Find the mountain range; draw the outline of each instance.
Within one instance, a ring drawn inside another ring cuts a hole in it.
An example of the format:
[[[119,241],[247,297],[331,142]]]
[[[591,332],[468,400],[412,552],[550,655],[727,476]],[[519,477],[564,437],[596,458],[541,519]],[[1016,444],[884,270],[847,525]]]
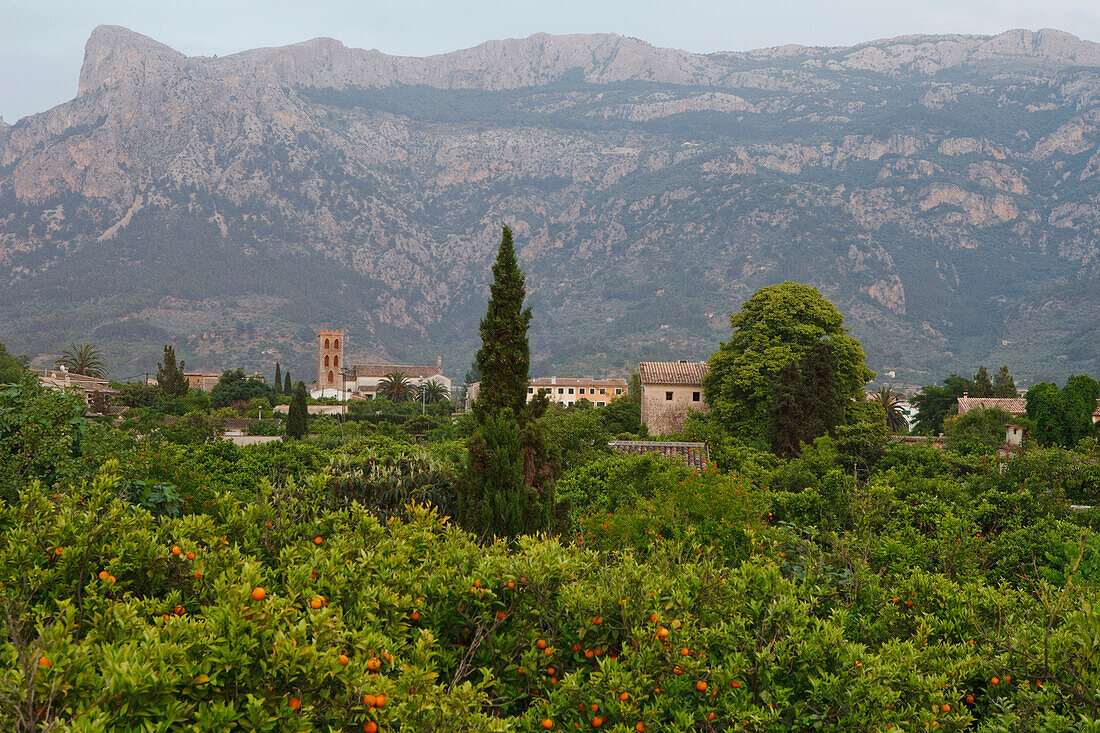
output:
[[[323,39],[217,57],[190,57],[122,27],[100,26],[88,40],[75,99],[0,128],[0,342],[44,365],[72,340],[103,347],[116,378],[154,369],[162,344],[175,343],[189,370],[272,369],[275,359],[309,382],[317,328],[345,328],[348,359],[428,363],[442,353],[448,373],[460,379],[475,352],[501,222],[513,227],[534,313],[531,330],[533,375],[622,375],[644,360],[705,358],[729,332],[729,314],[762,285],[790,279],[815,285],[842,310],[882,381],[915,386],[984,365],[1006,364],[1025,382],[1100,370],[1100,46],[1057,30],[1016,30],[993,36],[907,36],[846,47],[786,47],[699,55],[616,35],[534,35],[426,58],[396,57]]]

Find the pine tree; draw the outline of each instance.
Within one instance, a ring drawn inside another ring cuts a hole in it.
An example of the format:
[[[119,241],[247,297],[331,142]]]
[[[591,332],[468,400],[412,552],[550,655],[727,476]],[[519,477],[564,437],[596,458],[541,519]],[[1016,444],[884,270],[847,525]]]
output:
[[[1007,365],[1003,365],[994,377],[993,396],[1000,398],[1015,398],[1019,397],[1019,392],[1014,382],[1013,377],[1009,371]]]
[[[165,345],[163,352],[163,363],[158,363],[157,378],[158,385],[164,394],[171,397],[178,396],[186,396],[188,389],[188,383],[184,373],[184,363],[181,359],[177,367],[176,358],[173,346]]]
[[[985,366],[981,365],[972,380],[972,390],[969,396],[983,398],[989,398],[994,396],[994,385]]]
[[[548,529],[553,505],[553,470],[547,447],[536,419],[547,404],[545,398],[526,403],[529,364],[528,325],[532,316],[530,308],[524,308],[525,278],[516,261],[511,230],[504,225],[498,257],[493,267],[494,280],[486,314],[480,328],[482,343],[475,362],[480,373],[481,389],[473,410],[478,426],[467,442],[468,462],[463,478],[460,511],[461,520],[470,530],[484,537],[513,537],[520,533]]]
[[[497,259],[492,268],[494,277],[486,315],[480,323],[482,346],[476,354],[476,365],[481,374],[481,385],[474,411],[479,423],[491,414],[506,410],[523,426],[525,410],[530,356],[527,329],[532,316],[531,309],[522,307],[525,296],[525,277],[516,260],[511,229],[505,224]]]
[[[291,376],[289,370],[285,373],[282,392],[285,395],[290,395],[292,392],[292,385]]]
[[[281,393],[283,385],[281,371],[281,366],[279,361],[276,361],[275,368],[275,375],[272,388],[275,394]]]
[[[284,432],[288,438],[295,440],[303,438],[307,433],[308,414],[307,405],[307,394],[304,382],[298,381],[295,385]]]

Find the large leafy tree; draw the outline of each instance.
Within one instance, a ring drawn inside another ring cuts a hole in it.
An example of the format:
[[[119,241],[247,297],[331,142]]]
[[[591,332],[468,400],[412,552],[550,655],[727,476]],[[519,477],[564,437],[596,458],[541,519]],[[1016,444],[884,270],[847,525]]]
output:
[[[1080,440],[1093,434],[1095,430],[1092,421],[1092,415],[1097,407],[1097,400],[1100,395],[1100,384],[1087,375],[1079,375],[1071,378],[1063,389],[1059,390],[1056,385],[1046,382],[1035,385],[1028,390],[1026,397],[1027,415],[1031,423],[1033,437],[1040,445],[1072,447]]]
[[[510,227],[504,226],[498,255],[493,267],[493,280],[486,314],[480,325],[482,345],[475,357],[481,383],[479,397],[474,406],[475,430],[467,441],[468,461],[462,484],[460,508],[462,520],[471,530],[482,536],[512,537],[521,533],[548,529],[553,501],[554,471],[537,417],[546,409],[544,396],[526,403],[529,362],[530,358],[527,331],[532,315],[530,308],[525,308],[525,277],[517,262]]]
[[[882,386],[871,398],[882,405],[885,412],[888,429],[893,433],[908,433],[908,423],[902,405],[904,397],[887,386]]]
[[[241,369],[225,371],[211,391],[210,404],[212,408],[217,409],[230,406],[237,402],[248,402],[257,397],[271,397],[271,391],[264,382],[257,378],[247,377]]]
[[[865,365],[865,355],[858,341],[850,336],[842,315],[816,288],[788,281],[760,289],[730,318],[734,335],[710,356],[708,376],[704,379],[704,393],[718,420],[733,432],[749,438],[764,438],[768,423],[768,406],[776,377],[785,365],[798,361],[820,341],[828,339],[836,359],[836,379],[844,396],[854,398],[859,396],[865,383],[875,376]]]
[[[377,391],[379,395],[384,397],[393,402],[401,402],[408,401],[414,394],[414,388],[410,379],[407,378],[403,372],[398,370],[386,374],[379,382],[377,386]]]
[[[174,347],[166,344],[163,351],[163,363],[158,363],[157,380],[159,387],[165,395],[173,397],[186,395],[188,391],[188,383],[184,373],[184,363],[182,359],[177,366]]]
[[[926,385],[910,401],[917,409],[917,418],[913,428],[914,433],[925,435],[938,435],[943,432],[944,418],[958,413],[958,398],[969,392],[972,384],[969,379],[953,374],[944,381],[942,386],[934,385]]]
[[[105,378],[108,373],[102,352],[91,344],[80,344],[72,343],[63,351],[62,355],[56,362],[57,367],[63,367],[73,373],[90,377]]]
[[[307,433],[308,419],[307,394],[304,382],[299,381],[294,386],[293,395],[289,407],[288,415],[285,427],[285,433],[288,438],[298,440],[304,437]]]

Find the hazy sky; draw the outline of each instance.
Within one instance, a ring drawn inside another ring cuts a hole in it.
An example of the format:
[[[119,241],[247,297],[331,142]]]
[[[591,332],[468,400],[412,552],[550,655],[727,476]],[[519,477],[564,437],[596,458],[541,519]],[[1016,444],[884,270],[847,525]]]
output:
[[[1057,28],[1089,40],[1100,41],[1100,0],[816,0],[681,0],[657,2],[642,0],[321,0],[188,0],[170,3],[159,0],[0,0],[0,114],[10,123],[74,97],[85,41],[96,24],[118,24],[152,37],[189,55],[222,55],[254,47],[281,45],[320,36],[334,37],[351,47],[374,48],[392,54],[427,55],[468,47],[490,39],[525,36],[535,33],[615,32],[659,45],[695,51],[740,50],[793,43],[812,45],[847,45],[878,38],[917,33],[995,33],[1014,28]]]

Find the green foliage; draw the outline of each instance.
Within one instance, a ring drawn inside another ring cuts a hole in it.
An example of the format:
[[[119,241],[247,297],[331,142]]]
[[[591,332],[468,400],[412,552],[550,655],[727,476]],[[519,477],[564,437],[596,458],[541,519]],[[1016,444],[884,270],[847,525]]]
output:
[[[71,343],[63,352],[61,357],[54,363],[59,367],[63,367],[73,373],[91,377],[105,378],[108,373],[102,352],[91,344],[81,344]]]
[[[183,445],[199,445],[212,442],[218,438],[219,430],[216,420],[206,413],[194,411],[177,418],[168,418],[164,425],[160,427],[159,433],[165,440]]]
[[[950,450],[965,454],[987,454],[996,451],[1006,441],[1006,424],[1012,422],[1012,415],[998,407],[985,409],[971,409],[961,416],[945,419],[944,433],[946,437],[946,447]]]
[[[262,380],[250,377],[246,377],[242,369],[225,371],[210,393],[210,406],[214,409],[229,407],[238,402],[247,402],[256,397],[271,398],[271,391]]]
[[[547,525],[531,522],[532,517],[528,513],[529,505],[534,503],[524,490],[524,456],[520,426],[517,420],[506,411],[485,414],[476,431],[466,442],[469,453],[467,472],[462,485],[462,502],[459,516],[465,526],[487,536],[511,537],[528,530],[546,529]]]
[[[988,398],[994,396],[994,385],[985,366],[981,365],[971,381],[971,385],[969,394],[971,397]]]
[[[378,383],[377,390],[379,395],[393,402],[404,402],[409,400],[415,395],[415,390],[410,380],[400,370],[387,373]]]
[[[456,478],[450,465],[418,450],[403,450],[396,454],[391,451],[369,451],[354,458],[345,455],[334,458],[328,469],[329,481],[335,506],[343,506],[354,500],[359,503],[382,521],[395,517],[406,520],[411,519],[418,505],[432,505],[443,516],[453,516],[457,510]]]
[[[1063,389],[1059,390],[1056,385],[1046,382],[1035,385],[1028,390],[1026,397],[1027,416],[1032,428],[1032,436],[1040,445],[1070,447],[1095,434],[1092,415],[1097,408],[1097,399],[1100,395],[1100,385],[1088,375],[1080,375],[1071,378]]]
[[[283,380],[282,376],[281,365],[279,361],[276,361],[275,368],[274,379],[272,383],[272,387],[275,392],[279,393],[283,391]]]
[[[27,360],[25,356],[17,356],[10,354],[2,343],[0,343],[0,384],[12,384],[19,383],[27,370]]]
[[[612,399],[605,407],[596,408],[596,414],[602,422],[605,430],[611,436],[616,436],[624,434],[637,435],[642,431],[641,419],[640,400],[627,396]]]
[[[681,460],[664,458],[656,454],[637,455],[614,453],[596,459],[563,473],[555,488],[557,497],[570,519],[571,526],[575,527],[585,516],[599,516],[615,511],[624,503],[639,498],[649,498],[682,480],[691,473]]]
[[[291,395],[293,390],[290,372],[288,370],[284,375],[284,380],[282,386],[282,394],[287,395]]]
[[[564,472],[590,463],[609,453],[608,443],[610,438],[601,415],[603,408],[596,410],[552,404],[540,421],[547,441],[557,447],[560,470]]]
[[[1004,398],[1015,398],[1019,396],[1019,393],[1013,378],[1006,365],[1000,368],[994,378],[993,397]]]
[[[813,344],[800,359],[784,364],[776,375],[767,405],[768,417],[767,436],[774,453],[783,456],[799,455],[801,443],[809,443],[824,435],[831,435],[843,418],[847,400],[838,377],[840,368],[834,344],[826,340]]]
[[[853,467],[859,472],[868,472],[885,453],[889,435],[885,414],[882,404],[874,400],[864,400],[847,404],[844,423],[836,429],[837,462],[846,469]]]
[[[151,407],[158,404],[164,396],[159,385],[148,385],[142,382],[128,382],[119,384],[112,384],[114,388],[119,390],[121,394],[114,399],[121,404],[133,408],[142,408]]]
[[[913,432],[924,435],[940,435],[943,431],[944,419],[950,415],[957,414],[958,408],[958,399],[971,389],[971,381],[953,374],[944,381],[943,386],[927,385],[910,400],[918,411],[917,420],[913,427]]]
[[[174,346],[164,345],[163,362],[158,364],[157,375],[158,385],[163,393],[170,397],[181,397],[186,395],[188,391],[188,383],[184,373],[185,366],[182,359],[177,366]]]
[[[902,408],[903,395],[893,391],[887,386],[882,386],[878,391],[872,395],[872,399],[878,401],[883,407],[886,417],[888,430],[896,434],[908,434],[908,422]]]
[[[481,374],[479,396],[473,407],[478,418],[501,411],[509,411],[519,424],[524,421],[530,358],[527,331],[532,315],[530,309],[523,306],[526,295],[524,274],[516,260],[511,229],[504,224],[501,243],[493,267],[493,278],[487,312],[480,325],[481,346],[476,356],[476,365]]]
[[[843,316],[817,289],[789,281],[760,289],[742,305],[740,312],[731,316],[732,337],[711,356],[704,384],[706,399],[719,419],[733,434],[750,439],[763,436],[767,428],[767,407],[771,399],[771,389],[780,370],[787,364],[798,361],[820,341],[827,338],[837,362],[835,376],[844,397],[856,397],[874,374],[864,365],[865,355],[860,345],[843,326]]]
[[[307,395],[304,383],[300,381],[295,384],[293,396],[289,408],[288,415],[285,425],[285,434],[288,439],[299,440],[305,437],[308,431],[308,422]]]
[[[48,488],[78,476],[74,460],[80,454],[82,437],[86,430],[86,422],[83,416],[85,405],[80,395],[69,392],[60,393],[41,387],[36,375],[26,373],[18,384],[0,387],[0,500],[9,501],[33,481],[39,481]]]

